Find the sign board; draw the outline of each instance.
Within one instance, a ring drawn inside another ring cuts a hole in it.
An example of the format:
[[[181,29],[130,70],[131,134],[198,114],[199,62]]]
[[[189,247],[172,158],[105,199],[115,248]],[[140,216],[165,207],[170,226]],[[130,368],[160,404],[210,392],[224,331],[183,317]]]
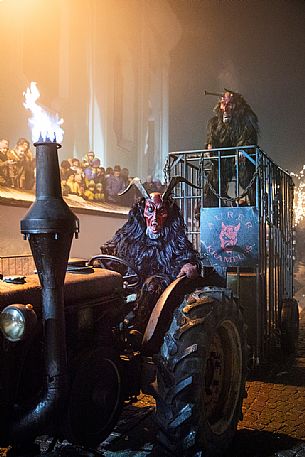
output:
[[[239,207],[227,208],[201,208],[200,213],[200,248],[204,266],[208,265],[224,267],[254,267],[258,264],[259,242],[259,229],[258,212],[255,207]]]

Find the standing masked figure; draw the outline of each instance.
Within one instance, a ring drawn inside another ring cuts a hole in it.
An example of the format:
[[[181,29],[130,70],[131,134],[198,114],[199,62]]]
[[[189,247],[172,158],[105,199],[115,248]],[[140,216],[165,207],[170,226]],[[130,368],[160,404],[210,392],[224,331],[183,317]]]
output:
[[[228,148],[233,147],[251,145],[257,145],[259,129],[258,124],[258,120],[256,115],[241,94],[225,89],[224,94],[219,94],[220,98],[214,109],[215,115],[209,120],[207,128],[206,149]],[[242,191],[248,186],[256,167],[248,160],[244,157],[240,155],[239,162],[239,182]],[[226,159],[221,161],[221,175],[222,179],[221,188],[221,195],[226,197],[228,184],[235,174],[235,166],[234,159]],[[213,166],[207,182],[217,191],[218,189],[218,167],[216,161],[213,161]],[[207,197],[207,206],[218,206],[218,201],[208,188]],[[254,188],[249,189],[248,203],[253,204],[253,198]],[[232,150],[227,153],[231,154]]]
[[[178,182],[186,181],[182,178],[174,178],[165,193],[154,192],[149,195],[140,182],[136,177],[124,192],[128,191],[132,185],[136,185],[143,196],[132,208],[129,213],[127,222],[115,234],[113,238],[101,247],[102,254],[109,254],[117,256],[126,261],[138,271],[144,283],[139,301],[139,313],[143,324],[147,320],[156,301],[167,285],[176,278],[184,275],[190,278],[195,278],[199,275],[200,267],[199,255],[186,236],[186,228],[179,208],[170,196],[173,188]]]

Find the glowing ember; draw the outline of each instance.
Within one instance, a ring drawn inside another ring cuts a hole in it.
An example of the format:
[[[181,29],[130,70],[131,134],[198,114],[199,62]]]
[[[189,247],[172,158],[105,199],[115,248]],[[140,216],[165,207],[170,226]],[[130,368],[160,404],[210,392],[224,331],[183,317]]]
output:
[[[305,170],[305,165],[303,165],[303,169],[298,173],[295,173],[291,172],[290,174],[295,177],[298,181],[295,188],[294,207],[294,212],[295,222],[297,226],[304,218],[305,216],[305,178],[304,174]]]
[[[29,120],[29,125],[32,131],[32,139],[33,143],[38,142],[46,142],[48,141],[62,143],[64,131],[61,127],[64,121],[56,114],[52,114],[48,112],[41,106],[36,103],[40,95],[36,82],[31,82],[29,88],[23,93],[25,100],[23,104],[25,108],[31,111],[32,116]]]

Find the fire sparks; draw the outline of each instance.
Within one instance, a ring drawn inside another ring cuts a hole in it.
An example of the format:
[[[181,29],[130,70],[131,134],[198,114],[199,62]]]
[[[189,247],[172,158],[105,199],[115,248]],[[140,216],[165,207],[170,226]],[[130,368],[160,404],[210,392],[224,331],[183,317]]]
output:
[[[31,111],[32,116],[29,120],[29,125],[32,131],[32,142],[37,142],[48,141],[60,143],[62,142],[64,132],[61,126],[64,122],[62,118],[59,118],[58,114],[52,114],[46,111],[43,107],[36,103],[40,95],[36,82],[31,82],[30,85],[23,94],[25,100],[23,104],[25,108]]]
[[[291,172],[290,174],[298,181],[295,188],[294,209],[295,222],[297,226],[304,218],[305,216],[305,165],[303,165],[303,167],[300,173],[295,173]]]

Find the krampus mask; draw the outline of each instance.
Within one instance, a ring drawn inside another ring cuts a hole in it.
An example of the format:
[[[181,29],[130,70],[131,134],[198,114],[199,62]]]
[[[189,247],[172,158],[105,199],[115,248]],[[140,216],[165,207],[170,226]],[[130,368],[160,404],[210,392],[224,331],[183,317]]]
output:
[[[258,120],[256,115],[241,94],[225,88],[223,94],[204,91],[206,95],[215,95],[220,98],[214,109],[215,116],[208,121],[206,148],[211,148],[232,147],[244,145],[256,145],[259,131]]]
[[[187,238],[186,229],[182,215],[176,203],[172,200],[171,195],[174,187],[183,181],[192,186],[184,177],[173,177],[163,194],[156,192],[149,194],[138,178],[134,178],[123,193],[127,192],[135,185],[143,196],[138,202],[134,204],[128,215],[128,221],[116,233],[113,238],[100,248],[103,253],[109,253],[124,259],[137,268],[141,275],[145,278],[149,276],[162,273],[168,275],[171,280],[184,273],[185,265],[190,264],[199,269],[199,255]]]
[[[168,218],[170,210],[170,207],[173,203],[170,197],[174,187],[181,182],[185,182],[188,184],[193,186],[191,183],[182,177],[173,177],[170,182],[168,187],[163,194],[156,192],[148,193],[138,178],[134,178],[129,185],[120,195],[125,193],[134,185],[136,186],[145,199],[144,216],[146,224],[146,235],[151,239],[156,239],[160,237],[163,228]]]

